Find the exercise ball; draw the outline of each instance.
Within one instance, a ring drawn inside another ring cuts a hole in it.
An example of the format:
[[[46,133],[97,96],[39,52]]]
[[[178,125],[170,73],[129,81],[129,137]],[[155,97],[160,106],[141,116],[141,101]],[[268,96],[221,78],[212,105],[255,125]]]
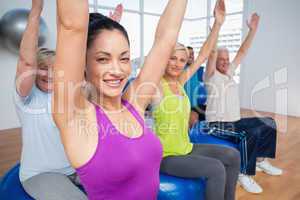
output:
[[[205,192],[205,178],[193,179],[189,179],[171,176],[164,174],[160,174],[160,184],[158,196],[157,200],[204,200]]]
[[[18,52],[23,33],[24,33],[27,23],[28,18],[30,11],[31,10],[23,9],[13,9],[15,10],[11,10],[4,14],[0,21],[0,36],[5,47],[12,51],[16,53]],[[38,42],[39,46],[43,45],[46,41],[47,36],[48,32],[47,27],[45,22],[42,18],[40,21],[39,29],[40,28],[39,38]]]

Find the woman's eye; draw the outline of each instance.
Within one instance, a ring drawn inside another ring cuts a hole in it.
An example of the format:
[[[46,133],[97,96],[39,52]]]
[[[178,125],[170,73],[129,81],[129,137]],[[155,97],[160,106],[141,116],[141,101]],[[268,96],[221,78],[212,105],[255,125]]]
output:
[[[121,61],[124,62],[129,62],[131,60],[128,58],[122,58]]]
[[[108,59],[106,58],[98,58],[97,61],[101,63],[109,62],[108,61]]]

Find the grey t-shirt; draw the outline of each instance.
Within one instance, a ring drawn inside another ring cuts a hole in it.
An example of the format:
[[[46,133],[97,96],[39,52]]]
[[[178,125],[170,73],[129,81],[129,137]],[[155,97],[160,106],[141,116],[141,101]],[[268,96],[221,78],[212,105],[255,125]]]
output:
[[[22,145],[21,164],[19,176],[22,182],[38,174],[48,172],[55,172],[67,175],[73,174],[75,171],[71,166],[65,154],[63,146],[61,142],[59,131],[52,118],[51,109],[51,93],[46,93],[41,91],[34,85],[30,94],[24,98],[20,97],[16,90],[14,93],[14,100],[17,112],[22,128]]]

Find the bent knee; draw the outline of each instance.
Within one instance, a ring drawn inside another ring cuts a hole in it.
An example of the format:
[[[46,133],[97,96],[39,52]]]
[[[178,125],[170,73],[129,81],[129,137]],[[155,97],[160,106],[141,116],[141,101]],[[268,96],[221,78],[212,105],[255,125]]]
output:
[[[237,149],[233,148],[226,148],[226,151],[225,149],[224,155],[226,155],[226,158],[227,162],[230,166],[239,167],[240,165],[241,160],[240,157],[240,153]]]
[[[216,160],[210,165],[209,166],[209,173],[207,174],[207,178],[216,179],[221,180],[219,181],[224,180],[226,179],[226,170],[224,165],[220,160]]]

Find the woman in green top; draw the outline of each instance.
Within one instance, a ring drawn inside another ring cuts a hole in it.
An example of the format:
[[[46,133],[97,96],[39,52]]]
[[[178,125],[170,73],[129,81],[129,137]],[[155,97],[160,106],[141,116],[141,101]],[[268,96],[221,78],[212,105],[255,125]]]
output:
[[[188,124],[190,113],[190,102],[183,88],[186,81],[197,71],[199,67],[207,58],[217,39],[220,28],[224,21],[225,11],[224,0],[218,0],[215,10],[215,22],[209,37],[203,46],[194,64],[184,71],[183,71],[188,59],[188,51],[183,45],[177,44],[172,56],[170,57],[165,74],[161,82],[158,95],[153,99],[152,104],[154,108],[153,115],[155,122],[155,132],[159,137],[163,146],[163,160],[161,164],[161,171],[167,174],[174,176],[190,178],[207,177],[205,197],[206,195],[206,200],[235,200],[235,188],[238,176],[240,165],[240,161],[239,152],[233,148],[204,144],[192,144],[189,139],[188,132]]]

